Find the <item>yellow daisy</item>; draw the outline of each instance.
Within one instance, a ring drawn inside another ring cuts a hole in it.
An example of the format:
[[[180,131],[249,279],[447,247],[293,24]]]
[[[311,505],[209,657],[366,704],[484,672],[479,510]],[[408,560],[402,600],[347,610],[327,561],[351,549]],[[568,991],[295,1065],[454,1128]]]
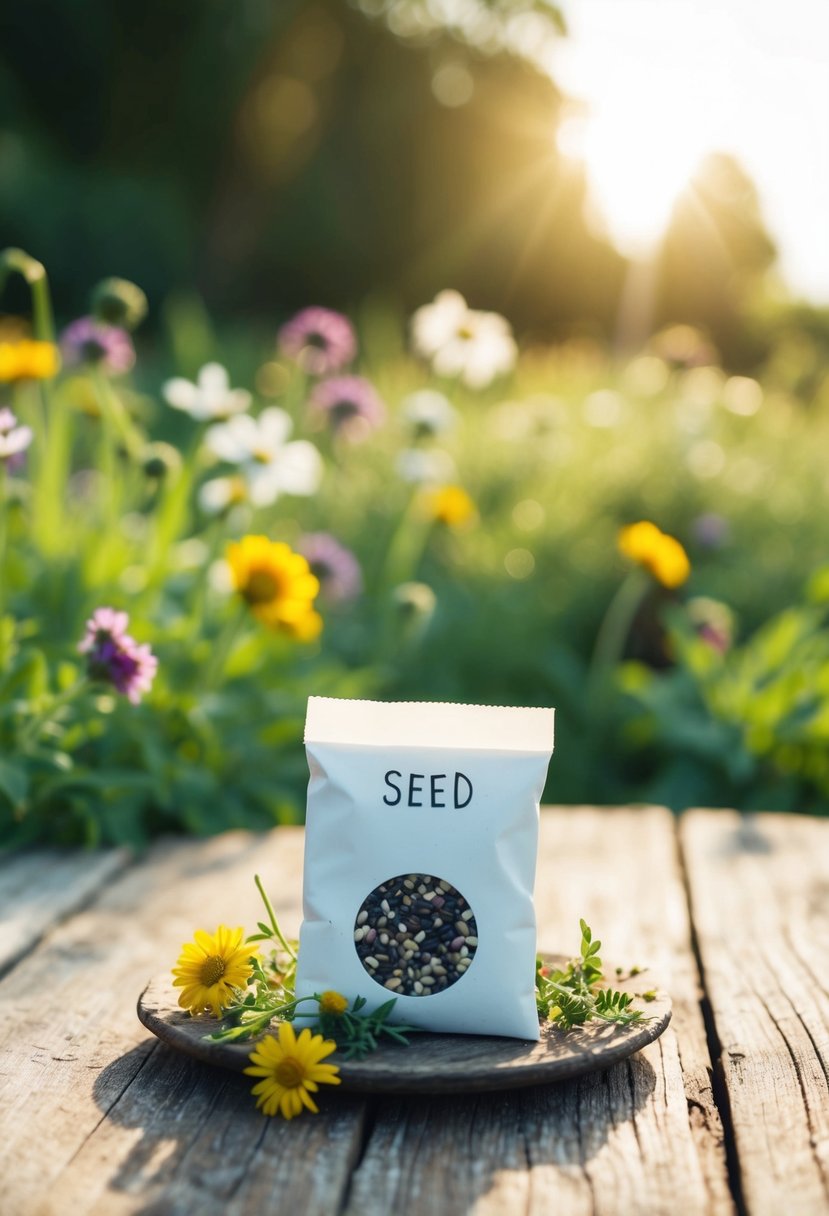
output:
[[[312,607],[320,586],[305,557],[295,552],[285,543],[272,541],[264,535],[249,535],[228,545],[226,555],[235,589],[249,606],[254,615],[269,627],[287,633],[299,641],[310,641],[318,636],[322,628],[322,619]]]
[[[467,492],[459,486],[448,485],[424,492],[423,505],[428,517],[449,527],[459,527],[469,524],[476,516],[475,504]]]
[[[317,1092],[320,1084],[341,1084],[337,1066],[319,1062],[336,1050],[336,1044],[304,1028],[297,1038],[292,1023],[283,1020],[278,1026],[278,1038],[269,1036],[257,1044],[250,1056],[251,1066],[244,1070],[247,1075],[264,1078],[253,1087],[252,1093],[257,1096],[257,1105],[268,1117],[280,1113],[287,1119],[291,1119],[302,1112],[304,1107],[317,1114],[318,1108],[309,1094]]]
[[[251,959],[257,952],[252,946],[243,944],[244,931],[241,927],[233,929],[221,924],[213,936],[202,930],[195,931],[195,941],[184,945],[176,966],[173,970],[174,986],[183,988],[179,998],[179,1005],[196,1015],[209,1009],[217,1019],[222,1016],[222,1008],[233,1000],[233,989],[243,989],[253,970]]]
[[[319,999],[319,1008],[321,1013],[338,1016],[343,1014],[347,1010],[349,1002],[346,997],[334,990],[326,990],[321,995]]]
[[[28,339],[21,339],[16,341],[0,341],[0,381],[8,382],[26,379],[45,379],[55,376],[60,366],[59,350],[53,343]]]
[[[662,531],[650,521],[639,521],[620,530],[617,543],[621,553],[644,568],[660,583],[667,588],[674,589],[682,585],[689,578],[691,567],[686,552],[679,541]]]

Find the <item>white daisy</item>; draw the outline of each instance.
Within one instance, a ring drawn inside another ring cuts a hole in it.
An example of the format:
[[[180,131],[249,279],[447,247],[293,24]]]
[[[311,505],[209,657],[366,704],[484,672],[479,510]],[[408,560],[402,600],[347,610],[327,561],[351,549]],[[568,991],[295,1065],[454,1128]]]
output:
[[[475,389],[484,388],[499,376],[513,369],[517,356],[517,346],[509,324],[500,314],[469,309],[462,295],[454,290],[440,292],[433,302],[418,309],[412,317],[412,340],[415,351],[430,361],[433,370],[440,375],[458,377],[469,387]]]
[[[401,450],[397,456],[396,470],[403,481],[418,484],[439,484],[451,481],[455,478],[457,471],[451,456],[446,451],[439,449],[412,448]]]
[[[208,421],[228,418],[244,411],[250,406],[251,394],[245,389],[231,389],[228,373],[224,367],[217,363],[209,363],[201,368],[196,383],[177,377],[167,381],[162,388],[164,398],[171,407],[184,411],[197,421]]]
[[[316,492],[321,481],[323,466],[319,452],[310,442],[303,440],[287,442],[293,423],[285,410],[271,406],[256,418],[247,414],[238,415],[221,424],[210,427],[204,436],[207,449],[225,462],[238,466],[250,500],[256,507],[271,505],[280,494],[307,496]],[[239,497],[238,484],[231,479],[218,479],[219,485],[208,483],[202,489],[203,506],[209,510],[220,510]]]
[[[437,435],[451,429],[457,421],[457,413],[445,395],[435,390],[423,389],[408,395],[401,403],[401,410],[404,418],[418,437]]]

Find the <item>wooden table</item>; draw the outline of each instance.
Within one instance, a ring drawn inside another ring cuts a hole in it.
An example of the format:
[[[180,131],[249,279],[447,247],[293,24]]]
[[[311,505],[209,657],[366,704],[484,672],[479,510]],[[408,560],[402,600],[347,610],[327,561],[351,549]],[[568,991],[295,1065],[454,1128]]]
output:
[[[605,958],[643,965],[674,997],[674,1022],[661,1040],[612,1070],[555,1086],[491,1095],[376,1100],[332,1090],[324,1095],[322,1113],[287,1122],[258,1115],[249,1094],[250,1080],[186,1059],[150,1037],[134,1016],[136,999],[150,976],[170,966],[196,927],[255,922],[260,916],[252,875],[262,872],[287,931],[299,927],[302,830],[282,828],[265,837],[234,833],[205,841],[161,842],[146,855],[39,852],[0,859],[0,992],[0,1151],[2,1216],[131,1212],[159,1216],[265,1213],[420,1216],[550,1214],[818,1216],[829,1208],[829,823],[804,817],[694,811],[677,821],[663,809],[560,808],[544,811],[537,897],[541,948],[570,953],[578,941],[578,916],[586,917],[603,939]]]

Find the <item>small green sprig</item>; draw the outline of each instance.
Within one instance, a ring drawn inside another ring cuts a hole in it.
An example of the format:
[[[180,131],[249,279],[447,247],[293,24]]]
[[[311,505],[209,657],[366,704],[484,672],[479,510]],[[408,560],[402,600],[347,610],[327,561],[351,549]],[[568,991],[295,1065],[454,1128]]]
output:
[[[539,1014],[563,1029],[569,1029],[595,1019],[623,1025],[627,1025],[645,1020],[642,1011],[629,1008],[634,998],[631,994],[604,987],[603,963],[599,955],[602,942],[593,940],[591,928],[580,919],[581,939],[579,958],[570,961],[564,969],[550,970],[539,956],[536,963],[536,1000]]]
[[[335,1041],[345,1060],[360,1060],[378,1047],[384,1038],[405,1046],[409,1045],[408,1035],[417,1031],[416,1027],[403,1024],[389,1024],[388,1018],[396,1003],[396,998],[390,999],[370,1014],[361,1012],[367,1003],[365,998],[357,997],[350,1008],[341,1014],[320,1013],[316,1028],[327,1038]]]

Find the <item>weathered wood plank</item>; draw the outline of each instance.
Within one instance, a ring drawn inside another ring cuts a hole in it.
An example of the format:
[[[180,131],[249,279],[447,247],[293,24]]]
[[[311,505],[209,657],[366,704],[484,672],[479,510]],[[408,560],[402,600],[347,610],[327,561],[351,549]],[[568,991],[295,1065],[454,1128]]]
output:
[[[748,1216],[814,1216],[829,1209],[829,822],[795,815],[738,816],[734,813],[696,811],[684,817],[681,836],[700,954],[717,1035],[722,1048],[721,1065],[727,1090],[743,1195]]]
[[[726,1175],[722,1130],[711,1090],[710,1061],[699,1003],[700,995],[672,817],[666,811],[568,808],[544,812],[537,893],[541,948],[567,953],[578,947],[578,916],[584,916],[602,936],[605,956],[650,965],[642,987],[665,986],[674,1000],[674,1022],[662,1038],[630,1061],[598,1076],[522,1094],[477,1099],[400,1101],[381,1105],[364,1155],[354,1176],[346,1210],[350,1216],[373,1216],[392,1212],[513,1216],[514,1212],[655,1216],[674,1216],[680,1205],[684,1216],[733,1213]]]
[[[325,1114],[289,1123],[265,1119],[253,1108],[249,1079],[217,1072],[177,1056],[151,1039],[135,1017],[135,999],[152,973],[173,959],[198,926],[213,929],[218,921],[252,925],[261,915],[252,875],[260,871],[289,933],[298,929],[302,833],[286,828],[265,839],[238,834],[207,841],[163,845],[107,886],[98,900],[53,932],[0,983],[0,1163],[3,1216],[89,1212],[228,1213],[280,1210],[325,1214],[337,1208],[361,1143],[364,1103],[333,1093]]]
[[[36,944],[48,931],[90,900],[100,888],[130,863],[131,856],[128,850],[118,849],[97,852],[74,850],[43,849],[0,854],[0,975],[4,974]]]
[[[673,995],[683,1057],[673,1027],[644,1053],[598,1077],[524,1093],[364,1103],[339,1092],[327,1095],[322,1114],[286,1124],[255,1113],[245,1079],[215,1072],[148,1042],[132,1011],[135,999],[147,977],[172,958],[197,925],[212,928],[217,921],[252,924],[259,914],[251,874],[259,868],[289,932],[299,921],[301,833],[281,830],[266,842],[239,836],[160,849],[113,884],[94,905],[57,930],[0,985],[0,1044],[6,1049],[0,1084],[0,1166],[5,1181],[3,1216],[56,1216],[61,1213],[225,1213],[236,1216],[263,1210],[335,1213],[497,1213],[669,1214],[710,1214],[731,1213],[716,1112],[711,1097],[685,903],[676,862],[673,823],[664,811],[621,812],[573,808],[545,814],[538,891],[542,947],[574,949],[581,914],[603,933],[606,957],[655,964],[642,985],[663,984]]]

